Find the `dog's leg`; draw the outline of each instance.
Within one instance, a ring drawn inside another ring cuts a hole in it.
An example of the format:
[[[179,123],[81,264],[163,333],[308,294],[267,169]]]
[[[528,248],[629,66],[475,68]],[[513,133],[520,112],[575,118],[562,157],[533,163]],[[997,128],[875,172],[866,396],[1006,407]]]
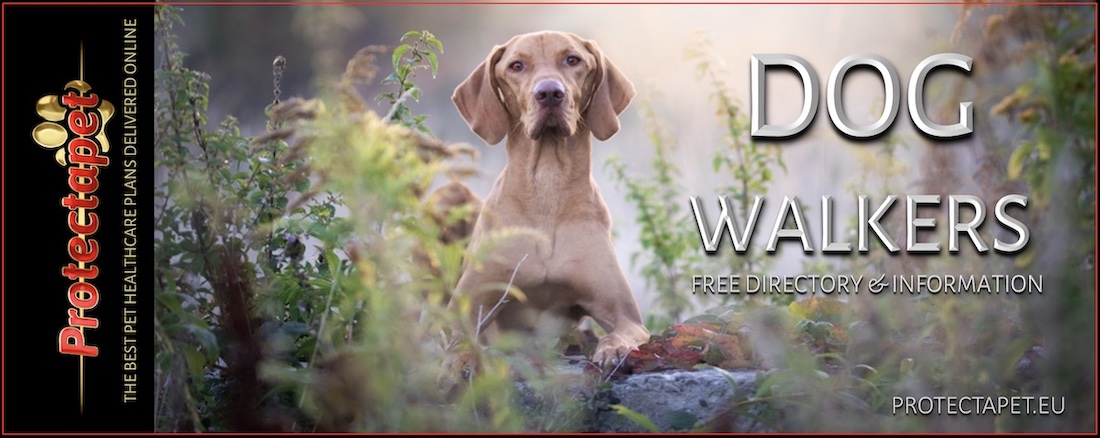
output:
[[[594,252],[586,254],[582,262],[574,263],[575,274],[570,282],[580,295],[579,305],[608,333],[599,340],[592,360],[602,366],[607,366],[623,358],[632,350],[649,340],[650,334],[644,325],[637,304],[624,274],[615,256],[609,240],[605,244],[595,245]]]

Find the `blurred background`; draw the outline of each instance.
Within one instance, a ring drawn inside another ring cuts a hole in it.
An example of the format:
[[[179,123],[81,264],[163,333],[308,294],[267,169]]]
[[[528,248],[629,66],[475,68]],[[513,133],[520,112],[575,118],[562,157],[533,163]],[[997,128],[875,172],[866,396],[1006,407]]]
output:
[[[716,191],[725,176],[711,171],[712,153],[723,140],[723,126],[716,120],[710,81],[696,75],[696,63],[685,59],[685,52],[709,38],[714,59],[724,64],[724,82],[748,110],[750,55],[760,53],[791,53],[805,58],[816,71],[821,88],[819,112],[805,134],[778,146],[789,171],[776,173],[753,242],[763,246],[783,196],[798,196],[807,212],[811,235],[819,235],[820,196],[832,195],[837,217],[855,215],[856,197],[845,190],[863,165],[856,153],[882,147],[877,143],[853,143],[832,127],[825,104],[824,87],[836,62],[851,54],[876,54],[892,62],[901,77],[903,96],[913,68],[926,56],[950,50],[949,40],[962,12],[955,6],[887,6],[621,5],[524,6],[520,5],[294,6],[181,6],[185,27],[178,29],[181,49],[188,54],[188,65],[211,76],[210,123],[230,114],[240,119],[245,136],[264,130],[263,108],[271,101],[270,66],[275,56],[285,56],[288,64],[282,86],[284,96],[314,96],[322,74],[342,73],[346,61],[365,45],[394,45],[406,30],[429,30],[444,43],[438,78],[432,79],[423,71],[418,82],[424,92],[419,103],[411,104],[412,111],[429,115],[425,123],[437,137],[449,142],[466,142],[481,149],[477,165],[485,175],[467,182],[482,197],[506,161],[503,146],[487,146],[469,130],[450,101],[451,92],[493,48],[517,34],[541,30],[569,31],[594,40],[634,84],[639,95],[622,115],[622,129],[615,137],[594,147],[593,170],[615,219],[616,245],[624,269],[633,269],[628,257],[638,247],[638,225],[621,187],[613,183],[603,165],[609,155],[623,155],[627,168],[644,178],[653,153],[639,115],[639,101],[648,101],[675,138],[677,151],[672,157],[683,172],[685,193],[699,196],[712,221],[717,211]],[[875,71],[855,69],[845,82],[843,101],[854,123],[865,124],[877,120],[882,108],[883,86]],[[802,88],[795,74],[773,68],[767,77],[768,121],[783,125],[796,118],[802,104]],[[809,257],[794,244],[782,244],[775,255],[774,275],[797,274]],[[947,68],[931,76],[927,90],[931,107],[954,97],[942,97],[948,85],[964,76]],[[890,135],[916,138],[904,100]],[[638,275],[629,275],[643,308],[651,298]],[[913,148],[899,151],[901,162],[916,162],[925,149]],[[373,97],[388,90],[383,86],[363,87],[363,96]],[[962,151],[962,144],[933,145]],[[902,184],[898,187],[914,194],[912,185]],[[967,161],[965,152],[955,155]]]

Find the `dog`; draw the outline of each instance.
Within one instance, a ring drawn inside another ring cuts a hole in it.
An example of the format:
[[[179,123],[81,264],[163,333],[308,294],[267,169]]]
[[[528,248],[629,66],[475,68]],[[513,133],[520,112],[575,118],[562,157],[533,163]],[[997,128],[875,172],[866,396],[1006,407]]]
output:
[[[596,43],[571,33],[546,31],[519,35],[493,48],[487,58],[454,90],[452,101],[473,132],[490,145],[506,141],[507,163],[483,201],[469,241],[470,252],[488,251],[483,263],[466,264],[454,292],[471,298],[470,318],[487,321],[480,340],[486,343],[503,331],[538,333],[563,321],[575,327],[582,317],[590,317],[607,332],[599,339],[591,359],[606,368],[649,339],[636,302],[616,255],[611,237],[611,217],[592,174],[592,136],[603,142],[620,130],[619,116],[635,95],[634,86],[599,49]],[[490,244],[492,233],[512,228],[533,229],[546,236],[544,240],[522,235]],[[523,292],[524,299],[509,299],[501,306],[502,286],[510,282]]]

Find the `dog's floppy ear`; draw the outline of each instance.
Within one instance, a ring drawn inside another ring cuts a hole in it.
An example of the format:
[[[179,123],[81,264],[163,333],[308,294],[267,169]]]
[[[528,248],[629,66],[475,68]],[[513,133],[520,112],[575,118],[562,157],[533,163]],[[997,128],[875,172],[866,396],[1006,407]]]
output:
[[[504,53],[506,45],[497,45],[484,62],[476,67],[473,71],[455,90],[451,99],[472,131],[490,145],[499,143],[508,132],[510,117],[498,94],[498,89],[494,72],[495,66]]]
[[[628,105],[635,94],[634,86],[629,80],[625,78],[614,64],[607,58],[603,54],[594,41],[585,40],[584,44],[587,49],[597,60],[597,69],[590,102],[583,115],[586,122],[594,136],[601,141],[608,139],[616,133],[620,127],[618,116]]]

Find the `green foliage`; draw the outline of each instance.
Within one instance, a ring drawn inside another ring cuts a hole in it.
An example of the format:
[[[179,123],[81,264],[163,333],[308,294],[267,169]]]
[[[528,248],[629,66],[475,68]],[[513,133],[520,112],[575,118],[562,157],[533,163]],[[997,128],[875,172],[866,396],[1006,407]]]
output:
[[[778,170],[786,173],[787,169],[778,146],[758,143],[750,138],[748,114],[741,109],[741,105],[724,79],[730,77],[720,61],[714,57],[713,45],[706,37],[700,37],[700,42],[686,50],[685,56],[696,63],[696,75],[707,82],[712,91],[711,98],[715,105],[715,117],[723,128],[724,136],[711,161],[712,169],[716,174],[732,176],[732,180],[717,187],[716,192],[729,198],[731,208],[739,218],[748,218],[756,197],[765,195]],[[756,273],[767,272],[774,259],[761,252],[750,250],[741,255],[731,251],[719,255],[721,267],[727,272]],[[785,304],[794,297],[784,295],[771,295],[778,304]],[[732,295],[722,295],[727,301]]]
[[[1015,63],[1033,59],[1036,70],[1032,79],[1022,83],[990,110],[993,115],[1014,118],[1026,134],[1011,155],[1007,165],[1008,178],[1025,180],[1032,189],[1032,197],[1042,206],[1049,201],[1057,183],[1051,178],[1059,174],[1056,161],[1062,153],[1071,154],[1069,158],[1082,164],[1085,179],[1095,175],[1095,147],[1093,125],[1096,117],[1094,76],[1096,64],[1094,34],[1090,31],[1095,24],[1080,10],[1046,9],[1034,19],[1046,34],[1043,43],[1024,47],[1027,57],[1014,58]],[[1096,197],[1090,186],[1081,195],[1081,202],[1088,203]],[[1020,32],[1014,29],[1004,29],[999,25],[988,31],[994,34]],[[997,15],[990,22],[1004,21],[1006,15]],[[1018,14],[1023,10],[1011,10],[1007,15]]]
[[[268,388],[257,373],[267,342],[272,356],[291,370],[300,370],[313,362],[322,333],[333,326],[325,323],[327,305],[337,296],[347,293],[351,264],[343,253],[353,225],[336,212],[343,207],[338,195],[324,190],[310,180],[310,166],[300,143],[287,143],[292,132],[285,126],[317,111],[306,104],[294,107],[295,115],[273,105],[269,110],[271,132],[254,140],[243,137],[234,119],[228,118],[211,131],[207,126],[208,76],[186,68],[170,28],[181,20],[172,8],[159,6],[157,16],[162,62],[158,69],[156,168],[158,172],[155,249],[157,310],[158,384],[158,430],[270,429],[276,426],[251,413],[262,405],[277,405],[293,395],[286,387]],[[276,101],[282,65],[276,64]],[[186,358],[184,370],[172,358]],[[241,398],[255,398],[251,403],[235,402]],[[191,412],[184,418],[175,412]]]
[[[615,412],[625,417],[635,423],[643,427],[647,431],[651,433],[658,433],[662,431],[657,427],[653,421],[644,415],[634,411],[622,405],[615,404],[610,406]]]
[[[394,49],[391,62],[394,72],[390,74],[382,81],[383,85],[396,85],[397,91],[380,94],[377,99],[386,102],[391,108],[391,112],[383,119],[393,123],[397,123],[412,127],[421,132],[430,133],[423,123],[426,119],[426,115],[413,115],[405,102],[409,98],[419,102],[421,90],[412,80],[415,76],[416,71],[425,68],[429,69],[433,78],[437,75],[439,66],[438,55],[443,53],[443,45],[434,35],[427,31],[409,31],[400,38],[404,42]]]
[[[492,350],[472,349],[481,370],[448,399],[436,380],[446,372],[440,366],[455,340],[469,339],[475,331],[458,310],[468,306],[461,297],[455,310],[441,304],[458,277],[465,242],[441,243],[439,225],[423,218],[429,214],[421,198],[435,177],[449,170],[444,160],[463,152],[421,134],[423,117],[410,114],[403,99],[419,96],[411,74],[425,61],[435,74],[441,43],[425,31],[405,35],[416,40],[393,57],[401,96],[392,96],[390,116],[382,118],[365,108],[351,85],[371,75],[374,49],[363,50],[349,64],[335,96],[322,100],[279,99],[281,74],[289,67],[281,56],[274,62],[275,102],[267,108],[268,132],[246,139],[231,118],[211,129],[207,127],[208,76],[185,67],[171,28],[180,21],[175,10],[165,5],[156,9],[162,61],[158,68],[156,230],[157,431],[336,431],[523,430],[523,418],[512,403],[511,359]],[[434,262],[430,268],[415,261],[424,253]]]
[[[633,176],[620,156],[611,156],[605,164],[614,181],[626,189],[628,202],[635,207],[640,228],[639,250],[631,254],[631,263],[638,268],[647,286],[657,293],[653,304],[663,311],[651,313],[646,324],[653,331],[679,322],[685,313],[695,309],[688,297],[691,276],[706,267],[719,266],[723,271],[752,273],[765,272],[771,263],[771,258],[758,252],[739,254],[730,251],[717,257],[704,258],[699,251],[697,231],[693,214],[684,206],[687,199],[680,184],[681,172],[671,159],[677,147],[675,138],[657,116],[649,102],[643,102],[640,106],[648,137],[655,150],[650,175]],[[777,146],[759,144],[748,138],[748,119],[723,78],[727,76],[718,62],[709,55],[713,52],[710,41],[704,40],[687,50],[687,57],[696,61],[698,75],[706,79],[714,91],[711,97],[716,106],[716,117],[725,134],[711,161],[714,172],[732,177],[730,182],[718,186],[717,193],[730,197],[731,205],[738,217],[747,218],[756,196],[766,194],[776,169],[787,170]],[[791,297],[772,295],[775,300],[785,305]],[[724,301],[732,295],[722,295]]]
[[[644,101],[640,106],[649,139],[654,148],[654,156],[651,166],[653,172],[650,178],[633,177],[620,156],[611,156],[604,165],[612,172],[612,179],[627,190],[627,199],[637,210],[637,222],[640,227],[639,243],[642,248],[631,254],[631,263],[636,266],[640,263],[640,272],[648,287],[653,288],[657,294],[653,304],[664,311],[669,320],[650,319],[647,324],[651,330],[678,322],[683,313],[693,308],[687,294],[691,273],[696,271],[702,262],[695,238],[691,232],[692,217],[683,207],[682,190],[679,185],[680,170],[670,161],[676,147],[674,139],[656,116],[651,105]]]
[[[982,67],[971,88],[955,85],[948,97],[975,97],[976,109],[1008,122],[980,124],[979,175],[956,175],[952,167],[960,148],[953,143],[932,144],[917,168],[919,191],[947,194],[971,180],[985,197],[1014,192],[1028,194],[1034,204],[1017,213],[1033,230],[1032,242],[1044,242],[1014,257],[988,257],[975,253],[917,259],[893,256],[879,242],[861,256],[804,263],[805,272],[860,275],[939,273],[947,275],[1013,272],[1041,274],[1060,285],[1046,296],[972,300],[961,296],[870,296],[864,289],[858,296],[769,303],[744,302],[713,308],[677,327],[713,327],[718,333],[735,334],[753,363],[769,371],[761,373],[755,395],[731,402],[726,413],[696,426],[695,430],[719,431],[729,418],[749,418],[768,430],[920,431],[948,427],[933,417],[898,418],[890,413],[890,397],[915,392],[940,394],[1005,396],[1062,393],[1082,406],[1071,423],[1052,418],[967,418],[965,426],[980,430],[1086,430],[1092,420],[1093,380],[1079,381],[1095,367],[1091,335],[1095,323],[1094,240],[1080,238],[1094,233],[1095,189],[1095,23],[1090,8],[1048,8],[1014,5],[995,8],[983,24],[960,22],[962,28],[981,27],[983,38],[974,50]],[[729,196],[740,216],[746,218],[754,196],[765,193],[775,170],[784,169],[778,150],[746,140],[746,120],[722,79],[724,75],[707,42],[688,50],[713,92],[719,118],[727,133],[722,149],[712,161],[714,171],[733,178],[717,190]],[[609,162],[617,180],[625,186],[647,236],[662,236],[644,219],[664,213],[669,234],[695,225],[683,223],[663,205],[684,197],[677,186],[679,174],[665,153],[667,139],[651,135],[657,151],[651,179],[630,176],[618,158]],[[845,188],[854,195],[867,196],[872,207],[889,195],[914,190],[904,155],[911,139],[893,135],[856,149],[860,170]],[[629,357],[623,373],[681,367],[701,362],[699,352],[716,348],[715,342],[671,344],[667,336],[660,335]],[[710,265],[676,256],[676,248],[650,237],[634,260],[642,260],[648,286],[656,288],[668,276],[659,269],[672,266],[680,276]],[[722,259],[722,272],[767,272],[769,257],[753,253]],[[683,311],[659,299],[657,321],[681,317]],[[903,231],[902,217],[895,213],[881,220],[888,233],[895,236]],[[645,428],[649,419],[623,413]],[[646,126],[660,126],[649,110]],[[1004,73],[1015,69],[1030,72],[1022,76]],[[853,214],[848,229],[861,226]],[[698,251],[694,245],[682,257]]]
[[[990,161],[1000,165],[998,171],[1018,187],[1022,186],[1033,203],[1021,215],[1032,227],[1032,242],[1042,242],[1022,252],[1013,267],[1026,273],[1043,274],[1056,288],[1042,305],[1021,306],[1021,330],[1040,336],[1049,361],[1035,367],[1047,371],[1036,387],[1027,389],[1065,395],[1067,400],[1082,400],[1080,407],[1067,408],[1067,414],[1078,420],[1074,424],[1049,422],[1036,424],[1009,417],[998,423],[1001,430],[1082,430],[1095,424],[1095,377],[1083,380],[1069,376],[1095,376],[1094,330],[1096,324],[1095,239],[1082,238],[1096,233],[1096,99],[1096,36],[1095,8],[1085,7],[1043,8],[1027,5],[1015,5],[991,11],[984,24],[977,50],[993,71],[1025,70],[1025,78],[986,91],[991,118],[1012,127],[996,137],[1003,142],[998,150],[989,152]],[[1030,352],[1027,345],[1017,345],[1014,352],[1018,357]],[[989,81],[999,80],[997,74],[989,74]],[[1056,325],[1037,321],[1059,321]]]

